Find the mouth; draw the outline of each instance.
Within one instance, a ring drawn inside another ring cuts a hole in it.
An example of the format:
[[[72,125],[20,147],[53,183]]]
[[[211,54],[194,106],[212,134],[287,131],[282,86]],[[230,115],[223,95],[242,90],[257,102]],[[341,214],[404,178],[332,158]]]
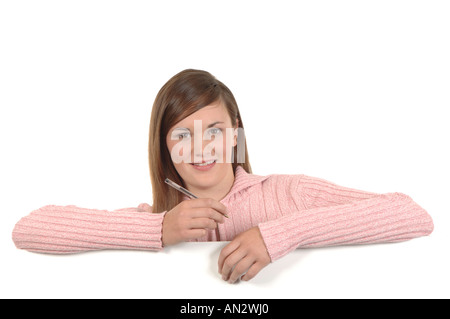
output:
[[[195,169],[203,171],[206,171],[210,169],[215,166],[216,160],[210,160],[208,161],[203,161],[200,163],[191,163],[191,164]]]
[[[216,162],[216,160],[211,160],[207,161],[203,161],[200,163],[191,163],[192,165],[199,166],[204,166],[209,165]]]

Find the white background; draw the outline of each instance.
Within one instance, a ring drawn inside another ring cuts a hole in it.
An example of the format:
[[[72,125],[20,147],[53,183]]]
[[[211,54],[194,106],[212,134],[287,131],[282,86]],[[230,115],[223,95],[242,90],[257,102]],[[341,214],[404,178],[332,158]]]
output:
[[[0,9],[0,297],[187,297],[191,298],[238,297],[450,297],[449,286],[450,142],[450,6],[447,1],[90,1],[1,1]],[[267,267],[255,281],[232,286],[222,283],[209,268],[221,243],[179,246],[160,254],[136,252],[101,252],[62,257],[34,254],[17,250],[11,239],[11,231],[18,220],[36,208],[49,204],[108,209],[135,206],[142,202],[152,202],[147,157],[148,127],[153,100],[161,86],[173,75],[186,68],[204,69],[212,73],[232,90],[238,102],[245,127],[251,162],[255,174],[263,175],[276,173],[303,174],[320,177],[344,186],[382,193],[398,191],[409,195],[429,212],[436,224],[432,236],[400,244],[334,248],[298,251]],[[186,267],[193,275],[187,276],[178,267]],[[168,278],[175,278],[179,283],[174,288]]]

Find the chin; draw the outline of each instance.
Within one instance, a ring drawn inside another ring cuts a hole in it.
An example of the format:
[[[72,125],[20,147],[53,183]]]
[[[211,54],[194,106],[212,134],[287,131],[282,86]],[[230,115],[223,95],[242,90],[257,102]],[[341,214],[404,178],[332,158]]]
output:
[[[189,163],[182,163],[183,168],[177,169],[185,184],[189,184],[198,188],[207,188],[215,186],[221,182],[226,175],[227,166],[222,163],[216,163],[215,161],[212,163],[206,162],[201,165],[196,165]]]

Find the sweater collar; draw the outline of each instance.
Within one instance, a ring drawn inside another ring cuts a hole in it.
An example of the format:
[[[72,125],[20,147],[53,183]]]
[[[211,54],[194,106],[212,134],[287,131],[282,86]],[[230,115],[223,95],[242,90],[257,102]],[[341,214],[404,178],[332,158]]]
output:
[[[256,184],[258,184],[267,179],[270,176],[261,176],[247,173],[243,167],[239,165],[236,167],[235,174],[235,179],[232,187],[228,193],[221,201],[221,202],[226,200],[231,196],[243,190]]]
[[[270,176],[261,176],[247,173],[242,166],[238,165],[235,171],[235,177],[233,185],[228,193],[220,202],[226,201],[233,195],[247,188],[260,183],[268,178]],[[188,200],[190,198],[186,196],[183,196],[184,200]]]

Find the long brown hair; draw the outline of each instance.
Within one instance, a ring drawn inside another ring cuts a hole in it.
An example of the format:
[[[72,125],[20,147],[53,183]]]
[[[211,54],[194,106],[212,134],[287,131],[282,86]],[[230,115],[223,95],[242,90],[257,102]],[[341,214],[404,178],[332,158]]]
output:
[[[185,186],[183,181],[174,167],[166,142],[166,137],[170,128],[180,121],[202,108],[219,101],[225,106],[233,124],[238,120],[238,127],[244,128],[236,100],[229,88],[209,73],[201,70],[187,69],[173,76],[159,91],[154,102],[151,115],[149,135],[149,164],[153,195],[153,212],[158,213],[170,210],[182,201],[184,195],[163,183],[166,177],[181,185]],[[246,172],[252,173],[248,157],[246,141],[244,136],[243,142],[245,147],[245,159],[243,163],[237,163],[237,146],[234,147],[233,171],[235,172],[237,165],[242,166]]]

